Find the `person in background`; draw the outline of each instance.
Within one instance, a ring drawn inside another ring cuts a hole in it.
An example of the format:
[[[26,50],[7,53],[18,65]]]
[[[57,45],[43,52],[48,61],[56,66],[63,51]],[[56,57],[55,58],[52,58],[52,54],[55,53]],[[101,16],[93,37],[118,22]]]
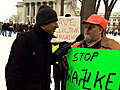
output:
[[[50,78],[51,64],[53,64],[57,60],[61,60],[61,57],[65,55],[67,53],[63,53],[65,52],[69,49],[67,45],[63,47],[58,49],[58,52],[52,53],[52,45],[50,41],[53,37],[54,38],[56,37],[53,35],[56,29],[57,28],[59,27],[57,22],[58,20],[56,12],[51,8],[49,6],[43,5],[39,8],[36,18],[36,23],[33,30],[26,32],[23,33],[18,36],[13,43],[9,57],[8,62],[5,69],[5,74],[6,80],[7,90],[50,90],[50,82],[51,82]]]
[[[112,39],[107,38],[104,34],[103,34],[107,26],[108,22],[108,20],[107,20],[103,17],[100,16],[96,14],[92,14],[87,20],[84,20],[80,23],[82,23],[85,29],[84,34],[84,38],[85,36],[84,40],[80,41],[81,42],[77,42],[72,46],[75,47],[87,48],[102,49],[111,49],[120,50],[120,44],[114,40]]]
[[[11,37],[12,35],[13,29],[13,25],[12,21],[10,21],[8,29],[9,33],[8,31],[8,37]]]
[[[24,32],[24,26],[21,24],[19,24],[17,35],[17,37]]]
[[[65,17],[71,17],[71,14],[66,14]]]
[[[16,22],[14,25],[13,23],[13,29],[15,35],[17,31],[17,29],[16,31],[17,26]]]
[[[33,30],[33,24],[30,24],[30,30]]]
[[[5,22],[2,26],[2,35],[7,37],[7,24]]]

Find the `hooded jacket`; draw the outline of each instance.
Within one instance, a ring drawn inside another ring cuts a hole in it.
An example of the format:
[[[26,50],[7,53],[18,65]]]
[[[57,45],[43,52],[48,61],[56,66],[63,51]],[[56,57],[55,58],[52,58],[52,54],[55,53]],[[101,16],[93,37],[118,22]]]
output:
[[[52,51],[51,44],[50,40],[55,36],[49,34],[46,32],[41,28],[36,27],[33,31],[26,32],[17,37],[13,44],[11,50],[8,62],[5,69],[5,73],[7,88],[7,90],[49,90],[50,86],[50,70],[51,70],[50,66],[53,61]]]

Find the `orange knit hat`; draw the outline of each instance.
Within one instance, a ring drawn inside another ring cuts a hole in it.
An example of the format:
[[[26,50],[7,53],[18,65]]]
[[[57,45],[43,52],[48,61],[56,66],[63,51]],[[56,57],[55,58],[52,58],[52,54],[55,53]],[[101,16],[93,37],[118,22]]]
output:
[[[92,14],[87,20],[84,20],[80,23],[84,24],[87,23],[96,24],[100,25],[105,31],[106,28],[108,23],[108,19],[107,21],[104,17],[100,17],[102,16],[96,14]]]

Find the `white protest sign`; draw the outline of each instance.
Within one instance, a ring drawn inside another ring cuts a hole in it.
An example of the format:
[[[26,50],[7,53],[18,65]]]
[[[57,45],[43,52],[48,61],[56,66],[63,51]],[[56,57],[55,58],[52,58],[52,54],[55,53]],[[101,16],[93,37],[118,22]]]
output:
[[[54,33],[54,34],[57,38],[52,39],[52,42],[61,42],[62,41],[73,42],[80,33],[80,17],[64,17],[60,16],[62,17],[58,17],[58,22],[59,28],[57,28],[55,32]]]

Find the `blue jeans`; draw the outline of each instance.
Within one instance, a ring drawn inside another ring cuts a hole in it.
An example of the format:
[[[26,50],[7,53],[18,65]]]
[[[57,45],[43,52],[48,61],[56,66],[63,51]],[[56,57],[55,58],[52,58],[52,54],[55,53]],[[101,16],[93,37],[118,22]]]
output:
[[[9,31],[8,36],[11,37],[12,33],[12,31]]]
[[[3,36],[7,36],[7,31],[6,30],[2,30],[2,34]]]

